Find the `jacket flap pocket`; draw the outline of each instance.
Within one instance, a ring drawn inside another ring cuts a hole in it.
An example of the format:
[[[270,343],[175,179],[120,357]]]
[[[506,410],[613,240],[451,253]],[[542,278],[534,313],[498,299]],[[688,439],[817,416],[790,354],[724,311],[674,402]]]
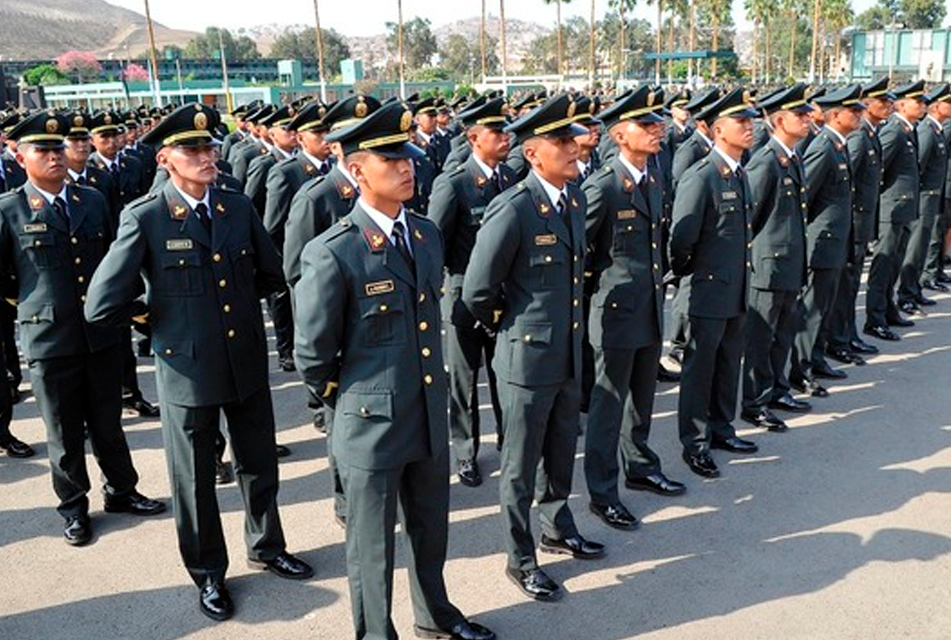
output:
[[[177,356],[185,356],[190,358],[194,358],[194,342],[191,340],[175,341],[163,342],[155,341],[153,345],[155,354],[164,358],[173,358]]]
[[[524,322],[516,325],[511,332],[509,336],[510,341],[515,342],[523,342],[529,344],[542,344],[547,345],[551,343],[552,335],[552,327],[550,323],[540,323]]]
[[[369,419],[375,418],[388,420],[392,418],[392,393],[388,391],[371,392],[350,390],[344,393],[339,397],[336,409],[346,415]]]

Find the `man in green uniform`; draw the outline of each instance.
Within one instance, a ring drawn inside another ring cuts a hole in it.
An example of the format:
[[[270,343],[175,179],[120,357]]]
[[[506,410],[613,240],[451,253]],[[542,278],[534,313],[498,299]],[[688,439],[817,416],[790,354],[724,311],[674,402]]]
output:
[[[17,160],[25,168],[27,183],[0,197],[0,270],[16,275],[20,340],[30,367],[34,394],[46,428],[54,490],[60,501],[58,511],[67,520],[63,536],[71,546],[89,543],[92,533],[87,494],[91,485],[86,469],[84,440],[87,434],[105,480],[105,511],[149,515],[164,512],[165,504],[144,497],[135,490],[138,479],[121,426],[121,375],[119,331],[87,325],[81,313],[87,286],[115,233],[105,199],[95,190],[65,184],[67,169],[63,148],[69,123],[65,116],[49,111],[39,111],[21,120],[8,135],[18,143]]]
[[[461,640],[493,640],[496,634],[468,620],[448,599],[443,576],[448,534],[449,483],[445,377],[441,352],[439,301],[443,261],[442,239],[436,227],[427,218],[408,212],[402,204],[413,191],[412,154],[421,152],[407,138],[413,115],[405,104],[393,101],[352,125],[332,132],[327,139],[340,145],[348,172],[359,182],[360,199],[350,214],[305,247],[301,258],[302,274],[296,289],[296,361],[307,386],[334,409],[333,448],[347,498],[346,552],[352,612],[357,640],[394,640],[398,637],[391,618],[396,523],[398,511],[408,540],[407,551],[416,634],[422,637]]]
[[[739,162],[752,143],[752,118],[757,115],[749,102],[748,93],[738,88],[718,99],[697,115],[697,119],[709,123],[714,145],[709,155],[685,170],[678,184],[674,205],[670,242],[670,267],[675,276],[688,277],[684,285],[687,318],[686,337],[678,407],[679,434],[683,449],[682,457],[693,472],[704,477],[718,477],[720,472],[710,453],[711,447],[738,453],[754,453],[758,445],[737,437],[733,426],[743,347],[751,247],[751,191]]]
[[[159,162],[171,177],[161,192],[143,198],[124,210],[119,232],[90,285],[85,311],[87,319],[98,324],[121,326],[142,310],[135,306],[140,272],[149,283],[148,308],[152,325],[163,430],[179,544],[185,566],[200,591],[200,611],[216,621],[231,618],[235,609],[224,582],[228,560],[215,491],[215,444],[221,411],[225,414],[245,511],[245,534],[249,566],[269,570],[283,578],[305,579],[314,575],[311,566],[287,553],[277,505],[278,478],[274,418],[268,381],[267,350],[259,299],[285,287],[279,257],[247,197],[212,187],[217,175],[214,130],[219,118],[217,112],[198,103],[178,108],[150,132],[143,142],[157,145]]]
[[[658,368],[663,336],[663,198],[662,177],[650,168],[649,159],[660,150],[665,122],[659,114],[663,107],[654,92],[644,85],[599,114],[620,150],[615,159],[588,179],[583,186],[587,202],[586,233],[591,270],[599,276],[593,287],[589,329],[590,341],[594,351],[595,373],[585,441],[585,476],[591,500],[590,509],[608,525],[620,529],[633,529],[638,522],[619,499],[618,445],[627,487],[637,490],[647,490],[667,497],[684,493],[685,487],[662,474],[659,456],[648,445]]]
[[[809,404],[792,397],[786,371],[799,317],[798,297],[805,280],[806,266],[805,215],[805,178],[800,157],[794,150],[796,142],[806,135],[809,121],[808,114],[812,109],[804,99],[806,85],[799,83],[774,93],[755,105],[763,113],[772,133],[766,143],[754,153],[747,166],[748,179],[751,190],[752,268],[747,317],[741,418],[754,425],[776,432],[786,431],[787,425],[771,411],[777,409],[799,413],[810,410]]]
[[[516,137],[531,168],[528,177],[493,200],[478,235],[464,279],[462,300],[479,323],[498,333],[493,366],[497,375],[502,408],[504,443],[502,453],[500,487],[502,529],[507,559],[507,576],[530,598],[552,601],[561,597],[562,589],[538,565],[530,523],[530,506],[537,497],[542,528],[540,550],[585,559],[602,557],[605,547],[579,535],[569,504],[580,413],[581,356],[585,197],[582,191],[570,182],[578,176],[576,136],[586,130],[574,123],[576,104],[566,93],[550,99],[508,126],[506,130]]]
[[[479,371],[484,359],[497,432],[501,435],[501,415],[495,374],[491,367],[496,340],[471,314],[461,300],[464,274],[487,207],[494,198],[516,182],[515,171],[503,163],[509,152],[508,134],[503,131],[506,124],[504,99],[498,98],[461,113],[459,118],[466,130],[472,153],[463,164],[436,177],[427,215],[440,229],[446,247],[447,291],[443,306],[443,317],[446,322],[447,363],[449,374],[449,424],[452,446],[460,481],[467,486],[479,486],[483,481],[477,459],[480,440],[480,416],[477,385]]]

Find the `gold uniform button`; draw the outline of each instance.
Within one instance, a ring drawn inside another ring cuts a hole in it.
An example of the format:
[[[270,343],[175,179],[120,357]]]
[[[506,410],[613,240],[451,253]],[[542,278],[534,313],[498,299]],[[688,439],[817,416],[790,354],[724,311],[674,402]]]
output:
[[[747,245],[748,248],[752,248],[752,242],[748,242]]]
[[[424,380],[425,384],[430,385],[433,383],[433,377],[429,374],[424,375]]]
[[[421,351],[423,358],[427,358],[431,356],[431,350],[427,347],[423,347]]]
[[[420,331],[427,331],[429,327],[428,322],[426,321],[421,321],[418,326]]]
[[[746,267],[749,268],[751,268],[751,262],[747,261],[746,263]]]
[[[531,342],[531,338],[532,339],[530,334],[527,334],[523,336],[524,343],[525,342]]]
[[[424,293],[420,293],[419,297],[419,301],[420,303],[425,302],[426,298],[426,294]]]
[[[574,258],[574,262],[578,262],[579,260],[579,256],[575,255]]]
[[[221,279],[219,282],[219,286],[220,288],[224,288],[227,286],[227,282],[226,279]]]
[[[80,296],[81,302],[83,302],[83,304],[86,300],[86,295],[84,294]]]
[[[369,409],[365,406],[364,406],[360,408],[360,415],[363,417],[369,417],[370,413]]]
[[[70,238],[71,243],[75,245],[78,244],[78,239],[75,237],[71,237],[71,240]]]
[[[612,302],[611,304],[611,308],[616,309],[618,308],[618,304],[616,302]]]
[[[381,312],[385,312],[388,311],[388,305],[386,304],[381,304],[379,308]]]
[[[657,270],[659,269],[659,265],[657,263],[653,263],[653,269]]]
[[[234,329],[229,329],[227,333],[228,337],[231,338],[235,337],[236,333]]]
[[[573,306],[577,307],[578,305],[579,307],[579,300],[577,299],[573,299]]]
[[[226,313],[230,313],[231,311],[231,307],[229,304],[225,304],[223,307],[223,311]]]
[[[631,231],[633,230],[633,226],[631,225],[627,225],[626,230],[627,231]]]
[[[42,244],[40,240],[35,240],[34,242],[34,246],[41,246],[41,244]]]
[[[580,323],[576,321],[573,324],[573,330],[578,330],[580,326]]]
[[[33,315],[31,318],[31,322],[34,323],[38,323],[38,317],[37,315]]]
[[[217,253],[216,252],[213,256],[213,261],[215,262],[219,262],[223,259],[222,258],[221,254]]]
[[[166,348],[164,351],[165,355],[169,356],[172,355],[173,355],[173,349],[169,348]]]
[[[657,244],[656,242],[652,242],[651,245],[652,249],[657,249]]]
[[[180,267],[181,266],[185,266],[186,265],[186,261],[184,259],[180,259],[178,263]]]
[[[77,277],[77,282],[81,284],[84,283],[84,277],[81,275]]]
[[[548,263],[552,262],[552,258],[550,255],[546,255],[545,258],[545,262]]]
[[[241,255],[245,255],[247,254],[247,250],[246,249],[242,249],[240,253]]]

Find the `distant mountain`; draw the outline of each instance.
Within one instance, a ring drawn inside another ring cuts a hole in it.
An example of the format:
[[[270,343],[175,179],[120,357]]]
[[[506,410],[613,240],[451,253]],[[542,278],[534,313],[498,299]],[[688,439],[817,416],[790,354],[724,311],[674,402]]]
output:
[[[139,54],[148,48],[148,36],[145,16],[138,13],[111,5],[101,0],[0,0],[0,59],[12,60],[52,59],[69,50],[93,51],[100,58],[122,58]],[[170,29],[153,22],[156,44],[159,48],[171,44],[182,46],[197,34],[190,31]]]

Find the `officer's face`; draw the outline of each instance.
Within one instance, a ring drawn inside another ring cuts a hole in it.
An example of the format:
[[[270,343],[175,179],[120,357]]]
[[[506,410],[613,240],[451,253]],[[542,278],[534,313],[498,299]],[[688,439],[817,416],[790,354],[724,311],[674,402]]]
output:
[[[202,144],[202,145],[164,147],[158,152],[157,159],[160,165],[166,168],[179,187],[183,185],[179,183],[189,183],[199,185],[208,185],[214,183],[217,177],[217,168],[215,164],[217,157],[216,147]]]
[[[442,128],[447,128],[450,122],[450,113],[443,111],[438,112],[436,117],[437,125]]]
[[[67,159],[70,165],[78,167],[86,164],[91,151],[91,146],[89,138],[67,138],[65,151]]]
[[[681,124],[686,123],[690,116],[689,112],[680,107],[676,106],[671,106],[671,115],[673,120]]]
[[[400,203],[411,199],[414,195],[414,175],[412,161],[404,158],[392,159],[373,153],[359,153],[348,164],[348,169],[360,187],[361,193],[377,202]]]
[[[832,111],[831,122],[839,132],[844,135],[853,131],[860,126],[861,120],[861,115],[862,111],[854,109],[845,108]]]
[[[881,98],[870,98],[865,102],[870,119],[876,122],[887,119],[892,110],[892,102],[889,100]]]
[[[93,135],[93,145],[100,154],[107,158],[114,158],[119,149],[119,138],[117,134],[113,133],[97,133]]]
[[[665,123],[661,122],[647,123],[639,123],[633,120],[624,120],[611,130],[618,146],[635,154],[653,154],[659,152],[663,135],[665,130]]]
[[[579,146],[589,149],[593,149],[597,147],[600,137],[600,130],[599,125],[595,125],[586,125],[588,132],[587,134],[576,136],[575,139]]]
[[[289,130],[282,127],[272,127],[270,130],[270,141],[284,151],[290,151],[297,148],[298,144],[297,135],[295,131]]]
[[[524,155],[533,168],[545,179],[557,187],[562,187],[565,181],[577,178],[578,174],[577,160],[579,156],[578,144],[573,137],[537,137],[526,141],[523,145]]]
[[[934,110],[936,119],[943,122],[951,118],[951,102],[947,101],[941,101],[936,103]]]
[[[435,115],[431,113],[425,113],[417,115],[417,120],[420,130],[427,134],[431,134],[435,131],[437,123]]]
[[[321,160],[325,159],[330,155],[331,151],[330,145],[326,142],[324,132],[308,131],[298,132],[298,140],[302,148],[309,154]]]
[[[790,111],[782,111],[777,116],[775,120],[775,125],[776,129],[781,130],[794,139],[803,139],[808,135],[809,131],[810,116],[808,112],[802,113],[798,113]]]
[[[750,149],[753,144],[753,122],[751,118],[747,117],[725,117],[717,120],[714,126],[714,131],[717,141],[722,142],[731,147],[741,149]]]
[[[895,107],[898,112],[913,124],[923,117],[925,110],[924,102],[916,99],[903,99],[896,102]]]
[[[67,168],[64,148],[50,149],[37,147],[32,144],[24,144],[19,147],[16,156],[17,162],[24,168],[30,180],[37,183],[41,186],[61,183],[67,175]]]
[[[500,130],[483,126],[477,126],[470,130],[469,137],[470,141],[479,158],[484,161],[503,162],[507,157],[510,150],[509,135]]]

